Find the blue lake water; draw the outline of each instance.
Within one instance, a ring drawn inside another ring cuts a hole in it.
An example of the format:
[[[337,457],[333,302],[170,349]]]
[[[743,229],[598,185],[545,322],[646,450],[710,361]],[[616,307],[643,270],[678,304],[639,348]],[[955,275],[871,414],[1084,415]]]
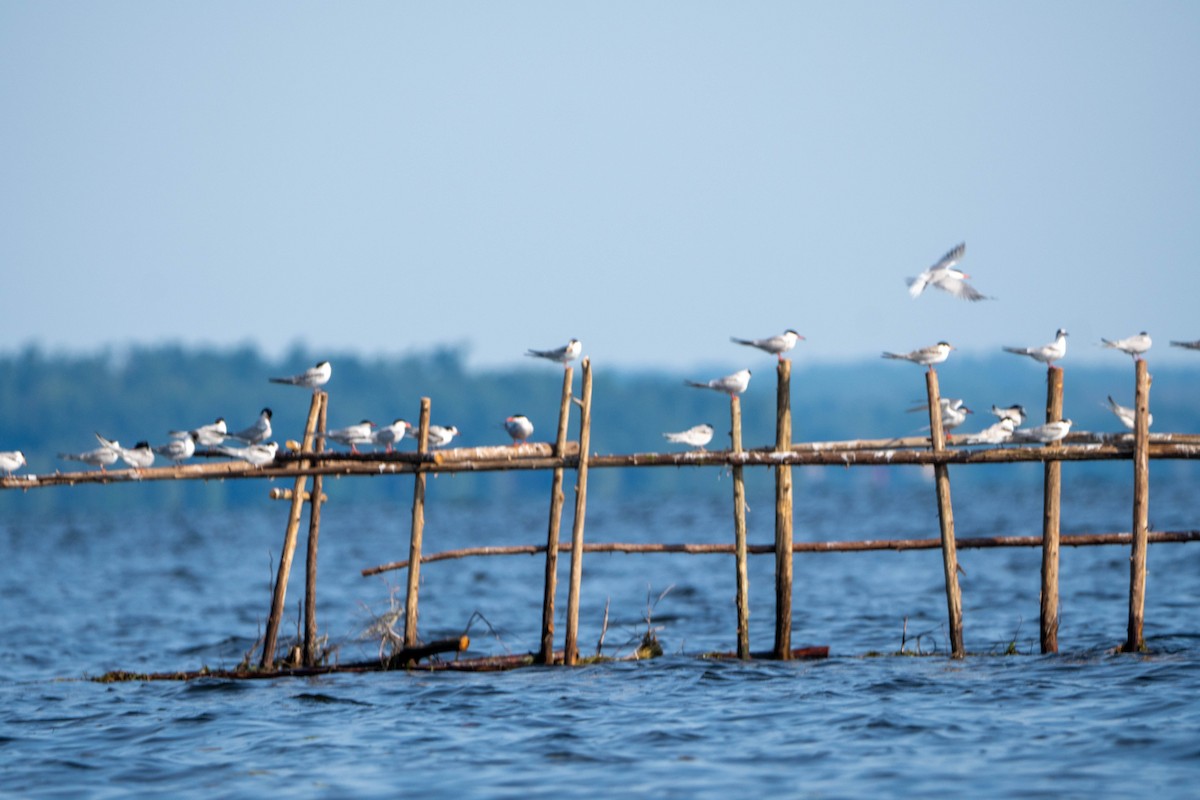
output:
[[[998,796],[1192,795],[1200,772],[1200,544],[1152,545],[1145,617],[1148,655],[1112,654],[1125,637],[1129,573],[1126,547],[1063,548],[1060,655],[1038,655],[1039,550],[960,550],[967,659],[948,660],[940,554],[936,551],[797,555],[793,643],[830,645],[829,659],[794,663],[711,661],[696,655],[735,646],[734,567],[728,556],[590,554],[585,558],[580,637],[582,651],[594,652],[608,602],[605,653],[620,656],[652,624],[667,654],[649,661],[483,674],[417,671],[300,679],[99,684],[84,679],[114,669],[158,671],[235,666],[262,631],[287,511],[264,500],[259,508],[218,513],[134,510],[126,514],[12,514],[0,524],[0,642],[0,794],[18,797],[168,795],[173,797],[450,795],[587,797],[631,793],[671,797],[931,795]],[[321,534],[318,621],[342,662],[373,658],[380,644],[359,635],[402,594],[403,572],[362,579],[360,569],[406,556],[412,479],[401,478],[391,504],[341,506],[332,480]],[[434,562],[422,568],[421,633],[427,639],[459,634],[473,615],[471,656],[536,650],[540,620],[542,558],[522,556]],[[796,471],[796,538],[801,541],[937,536],[932,483],[862,472],[848,478]],[[728,476],[709,470],[713,490],[682,497],[589,502],[588,541],[726,542],[733,535]],[[426,552],[479,544],[540,543],[546,526],[545,499],[438,503],[444,477],[430,481]],[[1003,483],[974,478],[955,488],[959,536],[1040,533],[1040,470],[1010,468]],[[1063,532],[1129,530],[1128,464],[1099,476],[1065,467]],[[1162,531],[1197,527],[1192,470],[1154,465],[1151,524]],[[751,647],[770,649],[773,629],[773,558],[751,558]],[[750,542],[773,541],[773,505],[767,472],[750,481]],[[281,638],[294,637],[304,561],[300,544]],[[923,658],[896,656],[906,624],[909,648],[934,654]],[[137,509],[139,486],[110,487]]]

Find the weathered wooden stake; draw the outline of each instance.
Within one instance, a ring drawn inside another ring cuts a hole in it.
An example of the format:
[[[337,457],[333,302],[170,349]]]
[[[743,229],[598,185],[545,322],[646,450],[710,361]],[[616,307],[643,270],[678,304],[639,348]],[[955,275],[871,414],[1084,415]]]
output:
[[[284,608],[288,580],[295,550],[307,476],[301,475],[295,479],[288,523],[273,592],[271,609],[268,617],[260,663],[261,668],[268,669],[273,665],[278,633]],[[325,392],[315,391],[312,397],[301,448],[301,452],[311,452],[319,411],[324,402]],[[302,462],[306,467],[309,462]]]
[[[748,569],[745,510],[745,490],[742,464],[732,465],[735,535],[736,592],[737,627],[737,658],[750,659],[749,624]],[[731,394],[731,418],[732,452],[738,453],[742,452],[741,412],[739,396]]]
[[[948,612],[951,653],[952,658],[961,658],[965,656],[961,596],[957,575],[958,567],[955,534],[948,465],[935,463],[934,469],[941,538]],[[931,366],[926,373],[932,448],[935,453],[945,450],[945,432],[942,425],[939,387],[937,373]]]
[[[1136,366],[1134,480],[1134,493],[1132,530],[1131,569],[1128,632],[1127,641],[1124,648],[1126,652],[1142,652],[1145,648],[1143,631],[1148,535],[1149,484],[1149,393],[1152,380],[1144,360],[1136,359]]]
[[[419,468],[414,477],[414,493],[411,522],[408,575],[406,590],[405,613],[404,644],[406,648],[417,646],[419,642],[417,625],[418,619],[418,603],[421,553],[423,540],[424,512],[426,485],[426,472]],[[424,456],[428,451],[428,439],[430,422],[431,400],[427,397],[422,397],[420,403],[420,412],[418,434],[418,453]]]
[[[317,658],[316,649],[317,632],[316,615],[316,592],[319,530],[320,526],[323,483],[323,476],[316,474],[313,478],[313,488],[309,500],[310,525],[306,551],[306,582],[305,605],[304,662],[305,666],[315,666]],[[327,394],[322,392],[317,425],[317,431],[323,435],[326,430]],[[324,451],[324,437],[316,439],[315,452],[320,453]]]
[[[776,609],[774,655],[777,659],[790,660],[792,655],[791,646],[793,565],[793,490],[791,465],[776,466],[775,484],[776,492],[775,527],[776,564],[775,574],[776,587]],[[777,406],[776,451],[788,453],[791,449],[792,427],[790,391],[791,360],[780,360],[777,369]]]
[[[586,510],[587,484],[590,437],[592,380],[590,359],[584,358],[582,362],[582,403],[579,445],[579,464],[577,470],[576,504],[573,528],[568,601],[564,654],[564,665],[574,666],[578,659],[578,621],[582,568],[584,529]]]
[[[1047,461],[1044,465],[1044,500],[1040,606],[1040,644],[1042,653],[1054,653],[1058,652],[1060,527],[1061,507],[1060,503],[1062,462],[1058,461]],[[1049,366],[1047,375],[1046,423],[1062,420],[1063,402],[1063,371],[1061,367]],[[1062,442],[1046,443],[1045,448],[1062,449]]]
[[[564,469],[558,466],[553,472],[546,553],[541,641],[537,662],[549,665],[553,660],[554,620],[556,597],[558,550],[560,534],[561,514],[564,498],[562,487],[564,478]],[[554,455],[561,458],[565,451],[568,429],[573,373],[572,367],[565,366]]]

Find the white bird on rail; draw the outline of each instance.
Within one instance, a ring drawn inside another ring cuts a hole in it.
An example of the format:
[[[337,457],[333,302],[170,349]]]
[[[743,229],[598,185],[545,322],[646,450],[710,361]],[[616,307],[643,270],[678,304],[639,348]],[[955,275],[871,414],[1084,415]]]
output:
[[[432,448],[447,446],[458,435],[459,431],[456,426],[450,426],[430,425],[428,433],[428,445]]]
[[[79,461],[92,466],[97,466],[103,471],[110,465],[114,464],[119,458],[118,453],[110,447],[102,446],[92,450],[74,454],[58,453],[58,459]]]
[[[403,419],[399,418],[389,425],[380,426],[371,434],[371,442],[376,445],[384,445],[387,453],[393,452],[394,446],[402,440],[411,427],[409,423]]]
[[[954,267],[961,260],[965,253],[965,243],[961,243],[947,253],[935,264],[914,278],[907,278],[909,295],[915,299],[920,296],[927,286],[932,286],[943,290],[961,299],[972,301],[990,299],[965,282],[971,276]]]
[[[1107,398],[1107,407],[1120,421],[1127,429],[1133,430],[1136,422],[1136,409],[1119,405],[1110,394]],[[1153,423],[1153,415],[1148,413],[1147,418],[1148,427]]]
[[[884,351],[882,355],[883,358],[905,360],[924,366],[932,367],[932,365],[944,362],[948,357],[951,350],[955,349],[951,344],[941,340],[937,344],[902,354]]]
[[[526,441],[533,434],[534,427],[531,421],[523,414],[518,414],[509,417],[505,420],[504,425],[505,429],[513,440],[514,447],[520,442]]]
[[[1067,331],[1061,328],[1057,330],[1055,340],[1049,344],[1035,347],[1027,347],[1023,348],[1003,346],[1003,350],[1011,353],[1029,356],[1042,363],[1054,366],[1054,362],[1064,358],[1067,350]]]
[[[219,452],[231,457],[245,461],[251,465],[260,467],[271,463],[275,460],[278,446],[276,442],[254,443],[245,447],[236,447],[222,446],[215,449]]]
[[[794,330],[789,329],[782,334],[762,339],[753,340],[730,337],[732,342],[760,349],[768,353],[776,355],[780,361],[784,360],[782,354],[793,349],[798,341],[806,339]]]
[[[1047,443],[1058,441],[1066,437],[1070,430],[1073,423],[1070,419],[1046,423],[1044,424],[1014,432],[1014,440]]]
[[[195,452],[196,440],[195,434],[187,433],[183,436],[175,438],[163,445],[152,448],[154,452],[164,456],[177,463],[181,462],[193,456]]]
[[[713,379],[706,382],[684,381],[686,385],[697,388],[705,388],[710,389],[728,394],[732,397],[744,393],[748,387],[752,372],[748,369],[744,369],[723,377]]]
[[[222,444],[227,434],[226,420],[222,417],[218,417],[214,422],[189,431],[173,430],[168,432],[170,436],[179,439],[190,438],[198,445],[209,447]]]
[[[577,339],[572,338],[566,345],[555,349],[547,350],[541,350],[531,349],[527,350],[526,355],[532,357],[537,357],[547,359],[565,365],[571,361],[579,357],[581,350],[581,342]]]
[[[958,398],[953,399],[944,397],[939,399],[943,429],[947,431],[960,426],[965,422],[968,414],[975,413],[965,405],[965,400]],[[906,409],[910,412],[928,410],[928,403]]]
[[[261,411],[258,419],[255,423],[239,432],[227,433],[227,437],[250,444],[257,444],[263,442],[271,437],[272,433],[271,420],[274,412],[268,407],[264,407]]]
[[[670,432],[662,434],[669,442],[683,444],[703,450],[705,446],[711,442],[715,431],[711,424],[703,423],[680,432]]]
[[[268,381],[275,383],[293,385],[316,389],[329,381],[332,369],[329,361],[321,361],[313,367],[295,375],[284,377],[271,377]]]
[[[114,451],[126,464],[135,469],[149,468],[153,463],[156,456],[147,441],[138,441],[133,448],[123,448],[118,442],[108,440],[98,433],[94,433],[102,447],[106,447]]]
[[[1119,350],[1131,356],[1135,361],[1140,359],[1141,355],[1148,351],[1152,345],[1152,341],[1147,332],[1143,331],[1135,335],[1117,340],[1100,339],[1105,347]]]
[[[0,470],[3,470],[6,475],[10,475],[15,471],[26,464],[26,460],[21,450],[15,451],[6,451],[0,452]]]
[[[966,435],[965,444],[999,444],[1009,441],[1014,434],[1015,424],[1012,418],[1004,417],[992,425],[977,433]]]
[[[333,430],[326,431],[324,438],[350,447],[352,453],[357,453],[357,444],[371,444],[373,440],[373,429],[377,426],[369,419],[364,419],[359,423]]]

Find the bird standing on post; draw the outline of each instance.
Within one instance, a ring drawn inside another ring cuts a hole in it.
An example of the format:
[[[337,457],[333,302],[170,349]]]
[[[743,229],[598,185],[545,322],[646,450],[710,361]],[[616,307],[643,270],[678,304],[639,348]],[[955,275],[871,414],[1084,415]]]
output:
[[[942,363],[947,359],[950,352],[954,347],[945,341],[941,341],[934,345],[909,352],[901,354],[884,351],[881,357],[889,359],[906,360],[931,368],[934,364]]]
[[[1136,361],[1140,359],[1142,355],[1150,349],[1152,345],[1151,337],[1143,331],[1133,336],[1118,340],[1100,339],[1105,347],[1116,349],[1128,354]]]
[[[1040,362],[1054,367],[1054,362],[1064,358],[1067,350],[1067,330],[1059,328],[1056,333],[1055,341],[1042,346],[1021,348],[1004,346],[1002,350],[1015,354],[1026,355]]]
[[[751,377],[751,370],[744,369],[723,377],[710,380],[706,382],[698,382],[685,380],[686,385],[696,388],[706,388],[725,393],[731,396],[739,395],[746,391]]]
[[[743,345],[755,347],[768,353],[776,355],[780,361],[784,360],[782,354],[793,349],[798,341],[804,340],[806,338],[789,328],[782,334],[762,339],[751,340],[734,337],[730,337],[732,342]]]
[[[328,382],[331,376],[331,364],[327,361],[321,361],[313,367],[293,376],[269,378],[269,382],[307,387],[314,390]]]
[[[527,350],[526,355],[532,357],[539,357],[565,365],[579,356],[581,352],[581,342],[577,339],[572,338],[566,345],[555,349],[547,350],[539,350],[531,349]]]

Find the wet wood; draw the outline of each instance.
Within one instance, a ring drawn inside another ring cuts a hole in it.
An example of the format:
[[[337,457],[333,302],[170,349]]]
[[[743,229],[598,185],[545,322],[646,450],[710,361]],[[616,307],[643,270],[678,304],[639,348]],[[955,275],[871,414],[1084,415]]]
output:
[[[785,660],[796,660],[823,659],[828,657],[829,646],[811,646],[803,648],[797,648],[790,650]],[[711,652],[703,654],[702,658],[714,660],[744,658],[732,652]],[[773,650],[769,652],[761,652],[751,653],[748,657],[754,660],[779,659],[778,654]]]
[[[1148,536],[1149,490],[1149,449],[1148,445],[1150,377],[1145,359],[1136,359],[1135,364],[1135,420],[1134,491],[1130,572],[1129,614],[1127,638],[1124,649],[1128,652],[1140,652],[1145,649],[1143,629]]]
[[[749,598],[745,506],[745,489],[742,465],[734,465],[732,469],[736,581],[737,647],[738,658],[750,658],[749,631]],[[742,450],[741,413],[740,398],[736,395],[731,395],[731,418],[732,450],[735,454]]]
[[[785,661],[792,658],[791,638],[792,618],[793,550],[793,495],[792,472],[790,465],[779,465],[775,471],[775,545],[776,555],[775,574],[776,610],[774,649],[775,657]],[[792,422],[790,390],[791,360],[778,361],[777,372],[776,434],[776,452],[791,452]]]
[[[586,516],[587,484],[589,461],[592,387],[592,372],[589,358],[584,358],[582,362],[582,405],[580,421],[579,450],[579,463],[577,469],[576,503],[572,537],[568,602],[564,651],[564,665],[572,666],[578,663],[578,622],[582,569],[584,526]]]
[[[552,479],[545,566],[542,623],[538,662],[548,665],[553,662],[553,642],[555,630],[554,617],[555,613],[558,559],[561,516],[564,499],[563,487],[564,470],[562,466],[554,468]],[[560,400],[560,410],[553,456],[560,457],[565,453],[567,440],[572,391],[573,368],[567,364],[564,369],[563,382]]]
[[[1043,537],[1040,600],[1040,645],[1042,653],[1058,653],[1059,601],[1059,590],[1061,461],[1047,461],[1044,466],[1044,482]],[[1061,367],[1049,366],[1047,373],[1046,423],[1062,420],[1063,398],[1063,371]],[[1044,444],[1045,449],[1054,452],[1061,451],[1063,447],[1061,441]]]
[[[421,469],[415,476],[410,532],[409,563],[406,586],[404,645],[407,648],[417,647],[419,641],[418,630],[418,615],[420,568],[423,543],[424,511],[426,488],[426,473]],[[420,402],[417,455],[423,457],[428,451],[428,441],[431,411],[431,398],[423,397]]]
[[[953,658],[965,657],[961,597],[957,576],[958,569],[957,552],[948,465],[943,463],[934,466],[936,492],[941,538],[951,654]],[[942,425],[938,376],[936,371],[931,366],[926,372],[926,378],[932,446],[932,452],[936,454],[945,450],[945,432]]]
[[[307,501],[309,505],[309,531],[306,552],[305,613],[303,657],[303,666],[314,666],[318,661],[317,646],[316,596],[319,535],[323,495],[323,476],[317,474],[313,479],[313,487],[311,495],[302,498],[302,502]],[[315,443],[315,452],[319,453],[324,450],[327,415],[328,397],[327,393],[322,392],[316,430],[320,434]]]

